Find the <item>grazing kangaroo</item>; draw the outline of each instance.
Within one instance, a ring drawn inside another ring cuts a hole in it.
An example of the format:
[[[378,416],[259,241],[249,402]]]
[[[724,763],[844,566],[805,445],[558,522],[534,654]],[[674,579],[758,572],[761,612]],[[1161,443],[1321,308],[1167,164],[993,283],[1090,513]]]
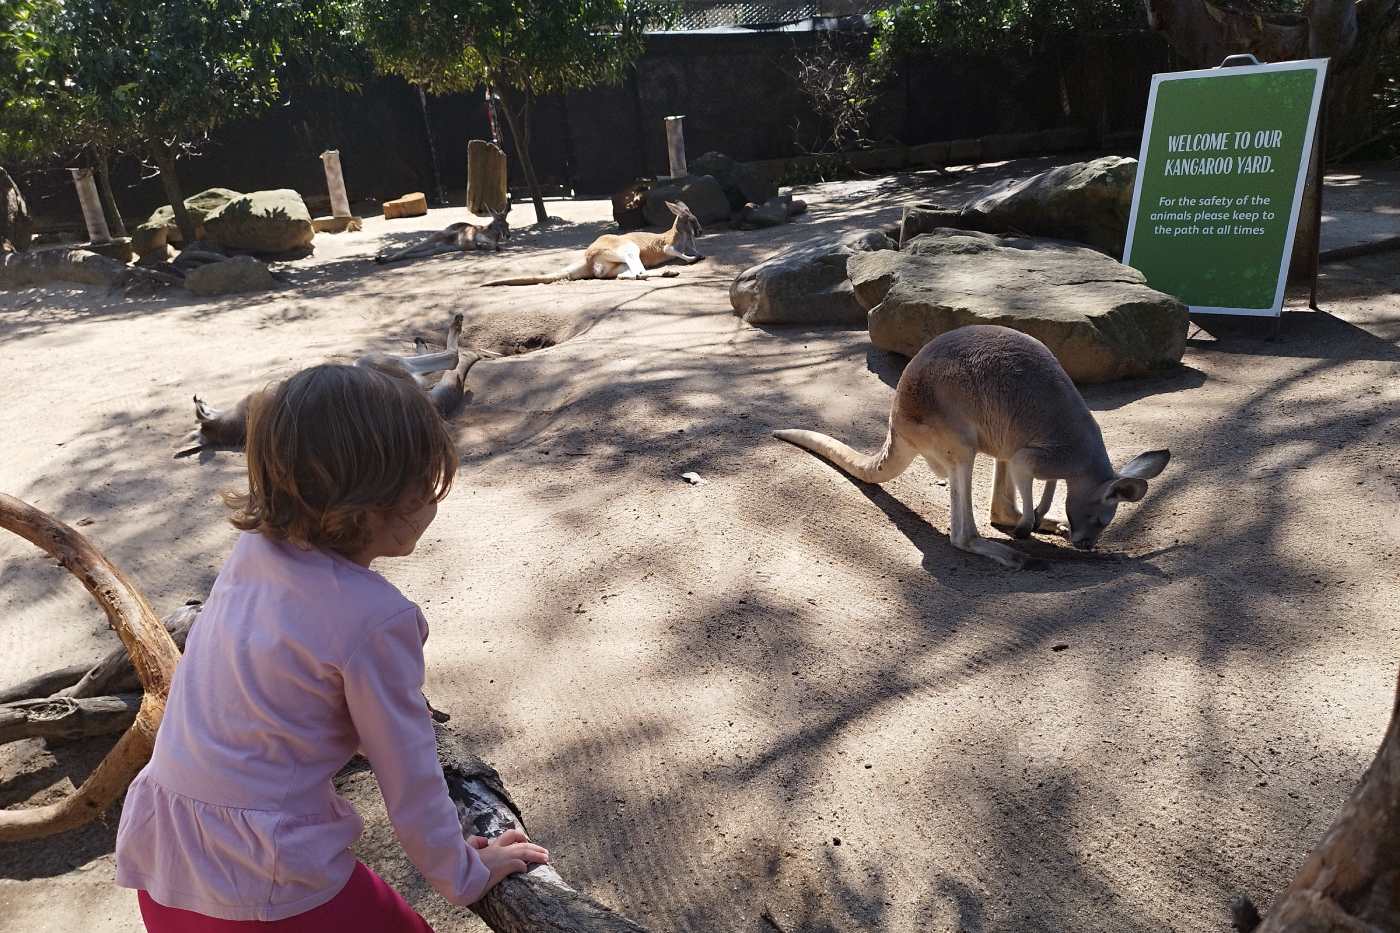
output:
[[[828,436],[805,430],[778,430],[774,436],[818,454],[863,482],[884,483],[899,475],[921,454],[937,475],[947,477],[951,501],[951,543],[960,549],[986,556],[1015,570],[1028,564],[1027,556],[1011,547],[980,537],[973,516],[971,494],[974,459],[979,452],[997,459],[991,515],[993,525],[1008,529],[1015,538],[1028,538],[1033,531],[1064,534],[1058,523],[1046,520],[1058,480],[1067,483],[1068,540],[1078,549],[1091,549],[1121,503],[1141,501],[1148,489],[1147,480],[1160,474],[1170,459],[1167,449],[1142,453],[1117,472],[1110,463],[1100,430],[1084,400],[1053,354],[1039,340],[1003,326],[973,325],[947,332],[927,344],[909,363],[897,385],[886,441],[879,452],[867,456]],[[1033,498],[1033,480],[1047,480],[1039,504]]]
[[[444,419],[451,416],[463,399],[466,376],[475,362],[492,354],[483,350],[462,350],[459,345],[464,315],[456,314],[448,328],[446,350],[422,352],[426,349],[421,340],[414,341],[420,352],[410,356],[401,356],[380,352],[369,353],[357,359],[355,365],[376,369],[389,375],[411,380],[426,390],[437,411]],[[231,410],[216,409],[195,396],[195,415],[199,426],[189,439],[194,445],[178,452],[175,457],[188,456],[209,447],[238,447],[246,443],[247,411],[256,392],[242,398]],[[433,373],[442,373],[435,379]]]
[[[462,222],[454,223],[416,244],[396,250],[386,250],[374,256],[375,262],[382,264],[410,259],[425,258],[442,253],[456,251],[490,250],[500,252],[500,241],[509,239],[510,234],[506,213],[492,211],[492,221],[485,226]]]
[[[683,202],[667,202],[667,206],[675,216],[672,227],[664,234],[640,232],[601,235],[585,250],[583,258],[576,264],[556,273],[538,276],[523,276],[484,282],[482,286],[526,285],[585,279],[642,279],[650,277],[647,271],[675,259],[688,263],[700,262],[704,257],[695,252],[695,238],[704,233],[698,219]],[[674,269],[658,273],[665,278],[679,274]]]

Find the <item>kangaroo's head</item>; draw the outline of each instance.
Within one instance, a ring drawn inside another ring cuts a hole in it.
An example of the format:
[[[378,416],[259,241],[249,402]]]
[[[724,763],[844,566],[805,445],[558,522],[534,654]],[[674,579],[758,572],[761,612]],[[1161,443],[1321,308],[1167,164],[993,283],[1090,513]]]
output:
[[[491,211],[492,219],[486,230],[498,240],[508,240],[510,236],[509,226],[506,218],[508,213],[508,209],[505,211]]]
[[[683,249],[697,237],[703,234],[703,230],[698,219],[690,209],[682,202],[666,202],[667,207],[675,216],[672,229],[677,232],[677,245]]]
[[[1148,489],[1148,480],[1160,474],[1169,462],[1170,453],[1167,449],[1141,453],[1122,468],[1116,475],[1105,481],[1082,480],[1069,482],[1066,509],[1070,527],[1069,539],[1075,548],[1083,550],[1092,549],[1103,531],[1114,519],[1118,505],[1123,502],[1138,502],[1145,496]]]

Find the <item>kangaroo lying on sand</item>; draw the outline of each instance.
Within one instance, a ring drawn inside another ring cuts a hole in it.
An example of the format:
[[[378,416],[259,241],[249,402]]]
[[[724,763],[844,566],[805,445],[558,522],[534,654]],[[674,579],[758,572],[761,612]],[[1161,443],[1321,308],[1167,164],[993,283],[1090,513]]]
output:
[[[1148,489],[1147,480],[1160,474],[1171,457],[1167,449],[1140,454],[1118,472],[1110,464],[1099,427],[1080,394],[1052,353],[1039,340],[1003,326],[973,325],[945,333],[927,344],[909,363],[898,383],[884,446],[874,455],[864,455],[831,437],[805,430],[778,430],[774,436],[816,453],[863,482],[884,483],[899,475],[921,454],[937,475],[947,477],[951,501],[951,543],[959,549],[983,555],[1015,570],[1026,566],[1029,557],[1009,546],[979,537],[971,501],[974,458],[979,452],[996,458],[991,518],[994,526],[1005,527],[1017,538],[1028,538],[1033,531],[1064,534],[1058,523],[1045,520],[1059,480],[1067,482],[1068,538],[1077,549],[1090,550],[1115,515],[1119,503],[1141,501]],[[1039,505],[1033,498],[1033,480],[1047,480]]]
[[[694,240],[703,233],[700,222],[683,202],[667,202],[667,206],[675,216],[672,227],[664,234],[641,232],[603,235],[594,240],[578,263],[554,274],[516,277],[485,282],[482,286],[526,285],[585,279],[642,279],[650,277],[646,271],[676,259],[689,264],[701,261],[704,257],[695,252]],[[665,278],[678,275],[674,269],[658,273]]]
[[[454,223],[416,244],[397,250],[387,250],[375,255],[375,262],[382,264],[410,259],[425,258],[445,252],[483,250],[500,251],[500,241],[509,239],[510,233],[505,213],[492,211],[493,220],[485,226],[462,222]]]
[[[437,411],[445,419],[451,416],[463,399],[465,380],[470,369],[476,362],[490,354],[486,351],[462,350],[459,344],[464,315],[456,314],[449,326],[446,350],[426,352],[421,340],[415,342],[419,353],[407,357],[380,352],[369,353],[357,359],[355,365],[379,370],[393,376],[411,380],[426,390]],[[241,447],[246,441],[247,413],[250,402],[258,393],[254,392],[240,400],[231,410],[216,409],[195,396],[195,414],[199,427],[189,438],[193,445],[176,453],[176,457],[188,456],[209,447]],[[440,372],[442,377],[434,379],[431,374]]]

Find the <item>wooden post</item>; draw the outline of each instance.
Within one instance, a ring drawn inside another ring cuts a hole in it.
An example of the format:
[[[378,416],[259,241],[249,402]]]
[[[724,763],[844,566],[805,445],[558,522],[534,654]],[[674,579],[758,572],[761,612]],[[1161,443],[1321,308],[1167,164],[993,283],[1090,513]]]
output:
[[[322,153],[320,157],[323,162],[331,204],[333,217],[342,218],[348,218],[352,216],[344,181],[338,150],[329,150]]]
[[[688,174],[683,133],[683,115],[667,116],[664,121],[666,130],[669,160],[671,177],[682,177]]]
[[[90,242],[95,243],[111,243],[111,237],[91,168],[72,168],[71,172],[84,217]]]

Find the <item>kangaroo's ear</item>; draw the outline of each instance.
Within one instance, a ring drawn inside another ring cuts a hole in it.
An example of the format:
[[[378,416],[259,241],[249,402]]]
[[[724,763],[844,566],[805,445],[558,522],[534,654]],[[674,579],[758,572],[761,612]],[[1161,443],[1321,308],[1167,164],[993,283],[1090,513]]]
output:
[[[677,216],[682,216],[688,210],[683,202],[673,202],[667,201],[666,205],[671,212]]]
[[[1137,456],[1119,471],[1119,475],[1125,477],[1148,479],[1156,477],[1165,469],[1170,459],[1170,450],[1159,450],[1146,452]]]
[[[1148,484],[1146,480],[1138,477],[1120,476],[1100,486],[1100,499],[1104,505],[1114,505],[1124,502],[1136,502],[1144,498],[1148,489]]]

